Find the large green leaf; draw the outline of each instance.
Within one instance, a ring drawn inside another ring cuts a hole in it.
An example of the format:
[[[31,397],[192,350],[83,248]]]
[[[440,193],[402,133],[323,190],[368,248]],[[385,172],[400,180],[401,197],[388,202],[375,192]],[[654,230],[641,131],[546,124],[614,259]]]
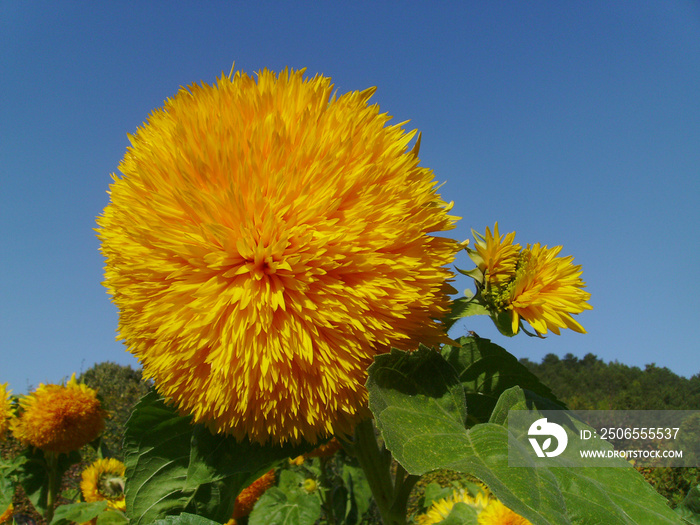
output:
[[[55,511],[54,516],[50,525],[69,525],[72,523],[86,523],[100,515],[106,509],[108,504],[106,500],[87,503],[82,502],[58,506]]]
[[[368,387],[370,406],[388,449],[408,472],[419,475],[441,468],[472,474],[483,481],[504,504],[531,521],[535,525],[660,525],[681,523],[680,518],[666,506],[665,500],[655,492],[639,473],[630,466],[617,468],[592,468],[560,463],[558,458],[552,458],[552,468],[509,467],[509,431],[504,424],[508,409],[527,410],[529,403],[522,389],[515,387],[503,393],[494,409],[492,421],[465,428],[462,409],[456,405],[462,385],[454,369],[436,351],[430,355],[423,349],[411,355],[396,351],[389,355],[379,356],[369,370]],[[525,455],[525,444],[510,453]],[[431,378],[422,367],[435,371]],[[403,384],[395,380],[403,376]],[[428,380],[432,385],[421,385]]]
[[[537,406],[542,409],[552,409],[563,408],[564,404],[558,400],[549,387],[544,384],[511,354],[501,347],[475,334],[458,340],[460,346],[445,345],[441,351],[443,356],[455,369],[464,388],[468,410],[468,426],[488,421],[499,397],[507,389],[517,386],[537,395],[531,396]]]
[[[282,459],[301,454],[314,447],[307,445],[295,447],[262,446],[245,441],[238,442],[230,436],[214,435],[202,424],[192,424],[192,418],[180,416],[174,408],[166,404],[155,392],[150,392],[138,403],[126,426],[124,444],[126,475],[126,497],[127,513],[134,524],[145,524],[166,516],[187,513],[195,514],[220,522],[226,522],[232,514],[234,501],[239,492]]]
[[[194,490],[184,491],[189,461],[191,436],[193,431],[191,418],[178,416],[177,412],[165,404],[155,392],[150,392],[138,403],[126,425],[123,446],[126,470],[126,484],[125,489],[127,514],[134,523],[150,523],[161,517],[180,514],[190,507]]]
[[[377,422],[383,432],[390,436],[396,428],[401,428],[398,421],[395,425],[393,420],[397,419],[416,426],[416,433],[451,433],[464,428],[467,416],[464,392],[454,368],[436,352],[421,346],[418,351],[410,354],[393,348],[390,354],[376,355],[375,362],[370,368],[371,375],[367,384],[368,388],[381,385],[383,396],[375,396],[370,399],[370,407],[375,415],[382,412],[383,420]],[[426,417],[414,418],[413,414],[420,414]]]

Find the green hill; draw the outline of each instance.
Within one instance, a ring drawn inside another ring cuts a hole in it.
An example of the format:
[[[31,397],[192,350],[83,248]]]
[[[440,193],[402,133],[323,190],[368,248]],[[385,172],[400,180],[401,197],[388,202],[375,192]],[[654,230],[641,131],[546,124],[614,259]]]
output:
[[[643,370],[638,367],[632,367],[616,362],[606,363],[590,353],[580,359],[569,353],[561,359],[553,354],[547,354],[539,364],[526,359],[519,360],[558,396],[570,409],[621,410],[700,410],[700,373],[688,379],[677,375],[668,369],[649,364]],[[700,482],[700,468],[657,468],[653,469],[639,469],[647,479],[674,507],[680,503],[691,488]]]

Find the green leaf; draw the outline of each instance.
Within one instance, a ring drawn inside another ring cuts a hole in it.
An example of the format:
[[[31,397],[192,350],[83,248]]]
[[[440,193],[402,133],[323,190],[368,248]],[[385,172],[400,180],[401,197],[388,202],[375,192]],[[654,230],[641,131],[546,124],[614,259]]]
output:
[[[49,469],[44,452],[38,449],[30,447],[20,453],[23,458],[18,464],[16,471],[19,481],[27,496],[36,510],[41,514],[45,515],[47,506],[49,483]],[[60,480],[65,472],[73,465],[81,461],[80,452],[74,451],[68,454],[59,454],[57,461],[57,470],[56,474],[59,480]]]
[[[302,488],[306,477],[303,471],[299,471],[283,470],[280,474],[279,480],[277,486],[281,491],[296,498],[299,494],[307,492]]]
[[[67,487],[62,490],[61,494],[61,498],[64,500],[75,503],[80,501],[81,491],[79,487]]]
[[[126,471],[126,483],[125,490],[127,514],[134,523],[150,523],[163,516],[180,514],[189,507],[194,491],[184,491],[189,461],[191,435],[193,430],[190,417],[180,417],[174,409],[166,405],[155,392],[150,392],[138,403],[126,425],[124,440],[124,451]]]
[[[13,500],[15,489],[14,485],[10,479],[6,477],[0,477],[0,514],[6,510],[13,502]]]
[[[465,393],[468,412],[468,426],[488,421],[501,393],[517,385],[537,395],[531,397],[535,405],[542,409],[554,409],[565,408],[564,404],[557,399],[550,389],[546,386],[511,354],[501,347],[476,335],[459,338],[459,347],[445,345],[440,352],[456,371]]]
[[[348,492],[349,507],[345,517],[347,524],[352,525],[361,521],[362,517],[369,508],[372,500],[372,494],[365,473],[359,466],[354,466],[346,463],[342,465],[342,477]]]
[[[123,512],[117,510],[109,509],[99,515],[97,521],[97,525],[125,525],[129,522],[126,516]]]
[[[687,508],[682,506],[678,506],[674,511],[683,519],[685,523],[689,523],[692,525],[700,525],[700,515],[694,513]]]
[[[219,523],[200,516],[188,513],[183,513],[176,516],[168,516],[162,519],[159,519],[153,522],[153,525],[219,525]]]
[[[317,445],[306,444],[295,446],[291,445],[277,446],[268,445],[264,446],[245,440],[238,442],[234,437],[218,434],[212,434],[204,425],[195,425],[193,430],[189,464],[185,488],[189,489],[217,482],[223,482],[245,488],[281,461],[301,455],[314,449]]]
[[[285,474],[294,474],[290,471],[283,471],[280,480],[280,487],[273,487],[267,490],[257,502],[249,517],[248,525],[269,525],[273,524],[296,525],[306,525],[315,523],[321,517],[321,504],[318,492],[308,493],[290,478],[285,480]]]
[[[462,502],[459,502],[454,505],[447,518],[437,523],[437,525],[478,525],[478,515],[476,509]]]
[[[232,437],[211,434],[203,425],[194,425],[190,416],[180,416],[176,409],[166,404],[155,392],[150,392],[139,402],[126,425],[124,444],[126,475],[126,497],[127,513],[133,524],[147,524],[165,516],[189,513],[226,523],[232,514],[234,501],[239,492],[281,460],[310,450],[314,446],[290,447],[262,446],[245,441],[238,442]]]
[[[513,337],[518,333],[513,331],[512,324],[512,317],[510,311],[505,310],[498,312],[491,312],[490,317],[496,327],[501,334],[507,337]]]
[[[680,505],[675,510],[680,516],[688,522],[694,525],[700,525],[700,485],[692,487]]]
[[[383,419],[377,422],[382,432],[390,436],[395,429],[399,429],[406,425],[415,427],[418,433],[452,433],[464,428],[466,417],[466,408],[464,392],[456,372],[438,352],[421,346],[416,352],[409,354],[393,348],[390,354],[377,355],[371,368],[367,387],[381,390],[382,394],[370,398],[370,408],[374,414],[383,414]],[[424,454],[429,455],[435,451],[426,450]],[[416,413],[426,417],[415,418]]]
[[[451,496],[455,489],[453,486],[449,486],[443,487],[437,483],[431,482],[425,488],[423,499],[423,506],[427,508],[431,507],[433,503]]]
[[[300,471],[283,470],[280,475],[279,484],[265,492],[255,505],[249,517],[248,525],[260,525],[279,524],[292,525],[297,524],[301,525],[315,523],[321,516],[321,502],[318,490],[310,493],[303,488],[305,477]]]
[[[108,503],[107,500],[87,503],[82,502],[58,506],[55,510],[54,516],[50,525],[69,525],[72,523],[85,523],[95,518],[107,508]]]
[[[27,456],[21,454],[7,459],[0,458],[0,476],[9,477],[13,476],[27,460]]]
[[[443,324],[447,333],[457,320],[470,316],[479,315],[488,315],[491,313],[482,304],[473,298],[462,297],[452,301],[451,310],[443,320]]]
[[[638,472],[631,467],[607,468],[589,468],[562,464],[558,458],[552,458],[552,468],[508,467],[508,430],[501,422],[480,423],[467,430],[462,424],[463,412],[451,400],[459,397],[454,391],[462,385],[454,370],[452,375],[436,362],[429,361],[430,368],[437,372],[431,377],[417,365],[427,359],[420,351],[412,355],[393,350],[391,355],[378,356],[370,368],[368,381],[369,403],[387,447],[398,461],[409,473],[419,475],[442,468],[471,474],[482,480],[504,504],[537,525],[586,525],[591,524],[620,525],[681,524],[680,518],[666,506],[665,500],[657,494]],[[503,393],[503,401],[497,404],[493,421],[498,421],[509,408],[527,409],[529,401],[519,386]],[[430,385],[414,386],[423,381],[430,381]],[[404,385],[393,378],[404,377]],[[522,446],[529,446],[524,435]]]
[[[337,522],[347,525],[358,523],[359,517],[355,500],[351,497],[347,488],[343,484],[338,484],[329,489],[332,508],[331,509],[333,516]]]
[[[483,286],[484,276],[481,270],[477,267],[470,270],[464,270],[455,267],[457,271],[463,275],[473,278],[478,285]],[[476,254],[476,252],[468,248],[466,249],[470,255]]]
[[[697,486],[692,487],[686,496],[681,505],[691,510],[694,514],[700,514],[700,485],[695,485]]]

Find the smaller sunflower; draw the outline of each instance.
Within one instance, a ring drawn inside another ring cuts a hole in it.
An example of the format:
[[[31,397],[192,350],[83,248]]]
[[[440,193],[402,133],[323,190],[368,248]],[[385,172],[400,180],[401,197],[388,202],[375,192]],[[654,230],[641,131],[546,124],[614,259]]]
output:
[[[476,496],[472,496],[466,489],[455,490],[451,496],[434,502],[427,512],[417,517],[417,523],[420,525],[433,525],[439,523],[447,518],[456,504],[462,502],[475,509],[479,514],[489,503],[489,496],[487,491],[477,493]]]
[[[508,508],[499,501],[494,499],[489,502],[485,509],[480,512],[478,516],[478,525],[532,525],[530,521]]]
[[[274,469],[272,469],[259,478],[241,492],[236,499],[234,505],[234,509],[232,519],[234,520],[249,515],[252,511],[255,504],[258,500],[268,489],[274,485],[276,478]]]
[[[523,250],[510,292],[510,307],[512,318],[512,328],[515,333],[522,317],[539,333],[543,334],[550,330],[559,336],[561,328],[568,328],[580,333],[586,333],[584,328],[571,316],[592,308],[587,302],[590,298],[590,293],[583,290],[585,284],[581,279],[581,267],[573,264],[573,257],[558,257],[561,246],[549,248],[538,243]]]
[[[468,249],[469,255],[478,268],[466,273],[474,278],[477,284],[478,295],[489,310],[499,330],[507,335],[515,335],[522,326],[522,320],[527,321],[539,335],[545,334],[549,331],[559,335],[561,328],[568,328],[585,334],[583,327],[571,316],[592,308],[588,302],[591,294],[583,290],[585,284],[581,278],[581,266],[573,264],[573,257],[559,257],[562,246],[550,248],[537,244],[524,248],[514,243],[515,231],[505,235],[499,234],[497,222],[492,235],[488,227],[484,236],[475,232],[476,241],[474,249]]]
[[[318,488],[318,484],[316,480],[312,478],[307,478],[303,483],[303,487],[305,491],[309,493],[313,493]]]
[[[78,449],[97,438],[104,428],[104,420],[107,414],[102,408],[95,391],[84,384],[78,384],[74,373],[67,385],[42,384],[31,394],[20,398],[20,416],[12,420],[12,430],[15,437],[22,442],[48,452],[67,453]]]
[[[119,460],[112,458],[106,459],[99,459],[83,471],[80,486],[85,502],[94,502],[106,500],[109,508],[125,511],[125,497],[124,493],[125,481],[125,465]]]
[[[4,440],[5,435],[11,424],[13,417],[12,404],[10,398],[10,391],[7,390],[7,383],[0,385],[0,440]]]

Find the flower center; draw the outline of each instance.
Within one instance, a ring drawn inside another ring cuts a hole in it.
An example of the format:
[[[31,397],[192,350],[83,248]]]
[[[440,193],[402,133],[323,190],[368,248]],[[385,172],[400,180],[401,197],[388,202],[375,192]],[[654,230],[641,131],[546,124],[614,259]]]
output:
[[[99,493],[108,499],[113,500],[121,498],[124,494],[124,478],[108,473],[106,473],[99,476],[98,487]]]
[[[508,280],[496,285],[488,285],[484,291],[483,296],[487,303],[497,311],[503,311],[512,308],[514,290],[518,282],[527,275],[530,266],[531,256],[529,251],[523,250],[518,256],[512,276]]]

